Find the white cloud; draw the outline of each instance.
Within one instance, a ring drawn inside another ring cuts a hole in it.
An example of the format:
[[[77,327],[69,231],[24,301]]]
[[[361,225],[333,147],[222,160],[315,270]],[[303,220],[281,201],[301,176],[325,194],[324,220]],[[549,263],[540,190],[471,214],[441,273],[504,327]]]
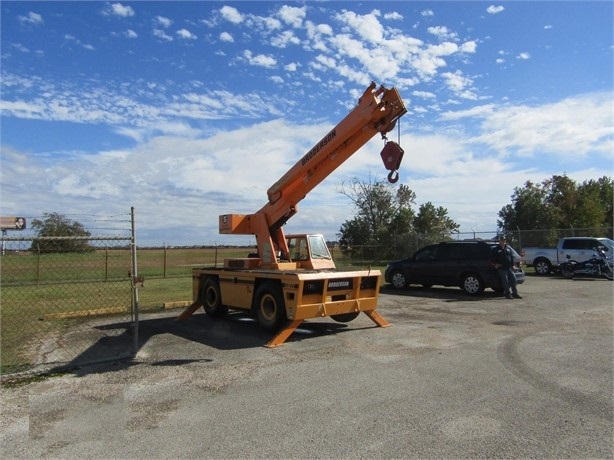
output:
[[[391,12],[389,13],[384,14],[384,18],[388,20],[402,20],[404,16],[397,12]]]
[[[300,41],[298,37],[296,37],[292,31],[283,31],[283,32],[271,38],[270,43],[273,46],[280,48],[285,48],[289,45],[299,45]]]
[[[233,38],[232,34],[231,34],[227,32],[222,32],[219,37],[220,41],[231,43],[234,42],[234,38]]]
[[[531,56],[530,55],[528,52],[522,52],[518,54],[516,58],[520,60],[526,60],[530,59]]]
[[[611,108],[614,101],[614,95],[610,93],[595,93],[573,97],[554,103],[537,106],[507,106],[499,107],[492,105],[479,106],[474,109],[445,114],[444,119],[478,118],[482,120],[481,133],[469,139],[473,143],[482,143],[497,151],[507,155],[513,154],[526,157],[548,154],[560,159],[566,157],[573,158],[595,153],[608,157],[614,149],[614,128],[611,122]]]
[[[220,10],[222,17],[226,20],[234,24],[239,24],[243,22],[244,18],[243,16],[236,8],[228,6],[223,6]]]
[[[40,25],[44,23],[42,15],[38,13],[33,12],[29,12],[27,15],[23,16],[24,15],[19,15],[17,18],[19,22],[23,24],[34,25]]]
[[[196,40],[197,36],[188,30],[184,28],[183,28],[176,31],[177,36],[182,39],[189,40]]]
[[[245,50],[243,53],[243,58],[251,65],[268,68],[272,68],[276,66],[277,62],[272,56],[268,56],[261,54],[255,55],[249,50]]]
[[[506,9],[502,6],[499,6],[491,5],[485,10],[490,14],[496,14],[500,13]]]
[[[113,15],[121,17],[130,17],[135,15],[135,12],[131,6],[125,6],[120,3],[114,3],[107,6],[105,13],[108,15]]]
[[[365,15],[360,15],[353,12],[345,10],[341,13],[336,14],[335,18],[344,25],[344,32],[352,31],[357,33],[359,37],[367,42],[377,44],[381,43],[384,37],[384,29],[378,19],[381,14],[378,10],[374,10],[370,13]]]
[[[164,31],[160,29],[154,29],[152,33],[154,37],[155,37],[168,42],[173,41],[173,37],[169,35]]]
[[[166,17],[160,16],[156,16],[155,18],[155,22],[158,26],[159,25],[164,28],[169,28],[172,24],[172,20]]]
[[[133,30],[132,29],[128,29],[125,33],[125,36],[128,38],[133,39],[138,38],[138,34]]]
[[[443,40],[445,39],[450,40],[456,40],[458,37],[457,33],[451,31],[445,26],[436,26],[432,27],[428,27],[427,32],[438,37]]]
[[[293,7],[284,5],[279,9],[278,15],[285,23],[290,25],[295,28],[301,27],[306,16],[306,7]]]

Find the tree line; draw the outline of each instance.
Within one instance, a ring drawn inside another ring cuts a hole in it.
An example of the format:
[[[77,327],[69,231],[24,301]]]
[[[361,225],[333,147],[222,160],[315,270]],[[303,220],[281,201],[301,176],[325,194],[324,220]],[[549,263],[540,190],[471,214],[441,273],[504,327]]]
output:
[[[355,216],[343,222],[337,235],[341,246],[349,253],[354,246],[371,246],[388,258],[396,256],[403,251],[403,241],[427,233],[433,242],[451,239],[460,226],[448,216],[447,208],[437,207],[430,202],[420,205],[416,212],[413,207],[416,199],[415,193],[404,184],[396,188],[382,181],[354,179],[350,184],[344,184],[339,192],[349,198],[355,206]],[[528,181],[521,187],[516,187],[511,197],[512,202],[504,206],[498,213],[497,232],[506,233],[521,230],[548,230],[564,228],[609,228],[609,234],[600,236],[612,237],[613,213],[613,179],[605,176],[597,180],[587,180],[579,184],[565,175],[555,175],[539,184]]]
[[[398,256],[403,250],[403,242],[413,239],[418,235],[428,235],[432,242],[451,239],[459,228],[459,224],[449,217],[447,209],[427,201],[415,210],[416,194],[407,185],[393,186],[387,182],[370,179],[365,181],[354,178],[351,182],[342,184],[338,192],[350,199],[354,206],[354,215],[342,223],[337,234],[339,246],[346,252],[351,252],[354,247],[372,248],[373,254],[363,253],[365,257],[389,258]],[[513,232],[519,230],[548,230],[566,228],[609,228],[609,234],[603,235],[612,238],[614,181],[607,176],[578,183],[564,175],[555,175],[539,183],[526,182],[523,187],[516,187],[511,196],[511,203],[503,206],[498,213],[497,232]],[[38,236],[33,240],[31,250],[38,252],[87,252],[95,250],[86,239],[92,234],[80,223],[55,212],[44,214],[44,219],[33,219],[32,226]],[[84,238],[54,240],[48,237],[64,237],[71,236]]]

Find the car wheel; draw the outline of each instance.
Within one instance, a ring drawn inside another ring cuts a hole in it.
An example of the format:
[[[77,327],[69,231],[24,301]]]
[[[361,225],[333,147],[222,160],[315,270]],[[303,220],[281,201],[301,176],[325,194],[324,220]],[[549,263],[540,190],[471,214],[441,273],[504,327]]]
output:
[[[550,274],[552,270],[552,266],[551,264],[547,259],[543,258],[539,258],[534,261],[534,265],[535,271],[538,275],[545,276]]]
[[[481,278],[477,274],[473,273],[468,273],[463,276],[461,282],[461,289],[466,293],[470,295],[476,295],[481,294],[484,290],[484,284]]]
[[[391,285],[396,289],[403,289],[407,287],[408,283],[407,284],[407,279],[404,273],[400,270],[396,270],[394,271],[393,271],[390,278],[391,282]]]

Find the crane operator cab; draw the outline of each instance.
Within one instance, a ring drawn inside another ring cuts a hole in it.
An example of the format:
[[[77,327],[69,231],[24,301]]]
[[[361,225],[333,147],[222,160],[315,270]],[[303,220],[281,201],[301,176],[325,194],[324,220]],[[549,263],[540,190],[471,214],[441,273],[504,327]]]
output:
[[[324,239],[323,235],[286,235],[286,239],[289,250],[289,256],[292,262],[296,263],[297,268],[321,270],[331,269],[335,269],[335,265]]]

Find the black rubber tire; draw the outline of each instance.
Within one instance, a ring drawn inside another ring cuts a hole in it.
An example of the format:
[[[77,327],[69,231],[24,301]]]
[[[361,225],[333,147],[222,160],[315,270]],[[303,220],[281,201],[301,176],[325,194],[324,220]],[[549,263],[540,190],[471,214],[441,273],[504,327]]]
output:
[[[390,280],[391,284],[394,289],[405,289],[408,285],[408,281],[406,276],[403,271],[399,270],[394,270],[390,276]]]
[[[560,269],[561,275],[566,278],[571,280],[574,276],[574,271],[572,267],[568,264],[561,264]]]
[[[460,287],[465,293],[473,296],[482,294],[485,288],[484,283],[480,277],[475,273],[468,273],[463,275],[461,280]]]
[[[545,276],[549,275],[552,271],[552,265],[549,260],[542,257],[540,257],[535,260],[533,264],[536,274],[541,276]]]
[[[201,296],[203,304],[203,308],[208,317],[217,318],[225,316],[228,312],[228,308],[222,304],[221,293],[218,280],[214,278],[207,278],[203,284],[201,291]]]
[[[274,332],[280,329],[287,320],[285,305],[281,288],[273,283],[265,282],[257,290],[254,297],[253,313],[260,327],[267,331]]]
[[[352,321],[358,317],[360,312],[352,312],[348,313],[334,315],[330,315],[332,319],[338,322],[345,323]]]

